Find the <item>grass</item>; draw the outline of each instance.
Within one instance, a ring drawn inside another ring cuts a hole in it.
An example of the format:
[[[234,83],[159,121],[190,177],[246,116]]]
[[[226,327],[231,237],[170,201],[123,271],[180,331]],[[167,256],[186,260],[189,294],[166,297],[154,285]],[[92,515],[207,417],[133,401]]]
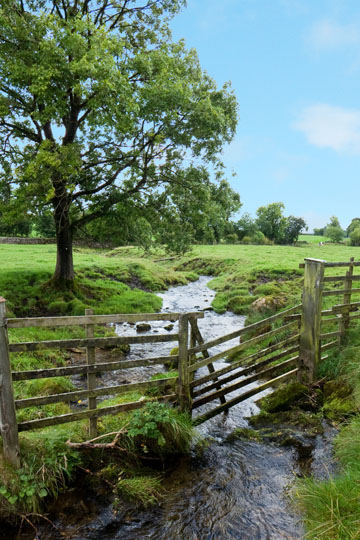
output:
[[[360,402],[360,367],[359,363],[360,349],[360,324],[356,323],[348,332],[347,341],[339,350],[335,349],[330,356],[330,360],[324,368],[327,375],[336,379],[338,388],[343,389],[348,386],[352,389],[353,409],[345,423],[340,423],[340,431],[335,441],[335,456],[341,467],[338,474],[326,481],[319,481],[313,478],[309,478],[298,482],[294,495],[295,502],[303,513],[307,531],[306,538],[324,540],[354,540],[360,537],[360,420],[360,415],[355,412],[359,410]]]

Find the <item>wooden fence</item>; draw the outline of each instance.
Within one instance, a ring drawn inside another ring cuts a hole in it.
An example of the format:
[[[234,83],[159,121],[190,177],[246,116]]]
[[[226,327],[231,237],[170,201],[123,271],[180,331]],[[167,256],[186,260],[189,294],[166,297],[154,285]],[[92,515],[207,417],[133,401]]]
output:
[[[97,432],[97,419],[102,416],[136,409],[145,405],[143,400],[98,408],[96,398],[139,390],[146,391],[155,387],[164,389],[165,394],[156,398],[177,403],[181,410],[193,411],[200,410],[200,414],[194,417],[194,423],[198,424],[230,408],[240,402],[291,377],[297,376],[302,382],[314,382],[318,365],[327,349],[340,345],[352,319],[360,318],[360,302],[351,302],[352,294],[360,293],[360,289],[352,288],[352,282],[360,280],[360,276],[354,275],[354,268],[360,265],[352,259],[348,262],[332,263],[315,259],[305,259],[304,285],[302,303],[289,309],[223,336],[204,342],[197,323],[204,313],[137,314],[95,315],[89,309],[84,316],[6,319],[4,298],[0,298],[0,427],[5,459],[19,467],[19,451],[18,432],[89,418],[90,437],[95,437]],[[53,349],[70,349],[76,347],[86,348],[86,364],[29,371],[11,371],[10,353]],[[100,363],[96,363],[96,347],[159,342],[178,342],[178,355]],[[87,388],[64,393],[14,400],[13,382],[61,376],[71,376],[78,374],[87,375]],[[143,366],[168,365],[178,364],[178,377],[101,387],[96,385],[96,373],[120,370]],[[180,324],[177,333],[111,337],[94,337],[95,326],[111,323],[150,321],[176,321]],[[25,342],[9,344],[8,329],[30,327],[52,328],[77,325],[85,327],[86,336],[74,339]],[[60,402],[73,402],[79,400],[88,399],[88,409],[61,415],[17,422],[16,410],[28,407]],[[342,296],[342,302],[323,310],[323,298]],[[347,268],[346,275],[329,276],[324,274],[329,268]],[[210,352],[215,348],[234,339],[240,340],[225,350]],[[218,369],[213,363],[224,357],[229,364]],[[340,282],[343,288],[335,288]],[[242,388],[246,389],[241,393],[236,392]],[[330,331],[323,331],[329,326]]]
[[[110,396],[140,390],[145,392],[153,388],[171,388],[171,393],[156,398],[159,400],[178,401],[181,408],[185,407],[186,381],[188,350],[188,321],[204,317],[204,313],[198,312],[184,314],[174,313],[94,315],[92,310],[86,310],[85,316],[5,319],[5,300],[0,297],[0,415],[4,457],[15,466],[19,466],[19,453],[18,432],[36,429],[89,418],[89,427],[90,437],[95,437],[97,433],[97,419],[102,416],[138,409],[144,405],[144,400],[97,408],[97,398],[101,396]],[[27,371],[11,371],[10,353],[29,352],[51,349],[72,349],[75,348],[86,348],[86,364]],[[54,377],[80,375],[86,375],[87,388],[58,394],[20,399],[14,399],[13,382]],[[96,347],[113,347],[128,344],[165,343],[174,341],[179,350],[177,355],[100,363],[96,363]],[[96,374],[110,371],[127,370],[137,367],[178,364],[180,377],[100,387],[96,387]],[[94,337],[95,326],[113,323],[135,323],[145,321],[179,321],[179,333],[110,337]],[[25,342],[9,344],[7,329],[31,327],[52,328],[80,325],[86,328],[86,337],[73,339]],[[62,415],[24,421],[18,423],[16,419],[16,410],[24,408],[62,402],[74,402],[88,398],[88,410],[76,411]]]

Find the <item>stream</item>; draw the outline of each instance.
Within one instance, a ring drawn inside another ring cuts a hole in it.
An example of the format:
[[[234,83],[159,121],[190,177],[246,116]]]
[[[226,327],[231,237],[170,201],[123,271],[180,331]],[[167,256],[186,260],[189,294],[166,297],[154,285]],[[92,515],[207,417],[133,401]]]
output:
[[[165,496],[159,505],[145,509],[139,509],[129,503],[122,503],[116,511],[107,496],[95,498],[84,486],[62,495],[56,505],[61,514],[51,517],[55,527],[38,528],[38,540],[59,539],[94,540],[231,540],[254,540],[301,539],[304,533],[300,517],[293,508],[288,494],[296,478],[304,473],[304,464],[295,448],[242,440],[227,441],[227,436],[237,427],[246,427],[248,423],[246,418],[258,412],[255,401],[264,393],[232,407],[227,415],[221,414],[199,426],[198,431],[211,442],[202,456],[193,455],[182,459],[178,465],[166,475],[164,480]],[[200,330],[205,341],[228,333],[244,325],[245,318],[229,312],[220,315],[209,309],[215,293],[207,287],[210,277],[201,277],[198,281],[182,286],[172,288],[161,294],[164,312],[181,312],[205,310],[205,318],[198,321]],[[326,426],[324,435],[319,435],[311,441],[312,456],[306,462],[306,472],[324,478],[333,470],[331,441],[335,431]],[[170,343],[144,345],[133,345],[127,358],[134,358],[167,355],[174,345]],[[126,381],[143,379],[160,370],[158,366],[142,368],[135,368],[133,377],[125,373]],[[123,324],[116,327],[117,334],[136,335],[136,328],[132,325]],[[167,322],[162,321],[152,323],[150,333],[164,333]],[[103,375],[102,384],[110,385],[119,380],[114,373]],[[34,539],[34,532],[18,536],[23,540]],[[237,343],[238,339],[222,345],[224,350]],[[202,368],[197,375],[206,374],[206,368]],[[225,363],[218,361],[215,367],[220,368]],[[203,407],[196,414],[204,412],[207,406]]]

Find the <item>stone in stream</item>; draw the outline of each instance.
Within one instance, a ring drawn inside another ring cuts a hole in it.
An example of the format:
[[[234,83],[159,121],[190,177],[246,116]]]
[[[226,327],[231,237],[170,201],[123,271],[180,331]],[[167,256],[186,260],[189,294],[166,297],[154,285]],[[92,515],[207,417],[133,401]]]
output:
[[[165,326],[164,329],[168,331],[171,331],[174,327],[174,325],[173,324],[169,324]]]
[[[151,330],[151,325],[147,323],[138,323],[140,324],[136,324],[136,331],[139,332],[143,332]]]

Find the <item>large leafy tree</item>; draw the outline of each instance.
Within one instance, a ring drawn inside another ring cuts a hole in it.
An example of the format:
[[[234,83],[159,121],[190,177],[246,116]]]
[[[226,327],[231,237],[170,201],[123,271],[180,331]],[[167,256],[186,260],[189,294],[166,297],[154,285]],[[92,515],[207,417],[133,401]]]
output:
[[[268,239],[273,241],[280,244],[283,238],[286,225],[286,219],[283,214],[284,207],[284,203],[280,202],[276,202],[258,208],[256,213],[257,215],[256,224],[258,228]]]
[[[164,196],[164,191],[174,189],[185,178],[190,181],[197,163],[208,164],[215,170],[220,167],[218,156],[224,142],[230,141],[235,131],[237,115],[236,99],[227,86],[219,90],[211,78],[201,70],[196,53],[185,49],[184,43],[172,43],[167,20],[180,9],[185,0],[0,0],[0,163],[2,167],[1,181],[12,186],[12,203],[6,208],[20,212],[20,208],[45,211],[50,206],[54,216],[57,241],[57,260],[54,277],[57,282],[70,283],[74,278],[72,251],[72,239],[75,232],[92,221],[106,215],[114,205],[126,206],[127,202],[146,205],[149,198]]]

